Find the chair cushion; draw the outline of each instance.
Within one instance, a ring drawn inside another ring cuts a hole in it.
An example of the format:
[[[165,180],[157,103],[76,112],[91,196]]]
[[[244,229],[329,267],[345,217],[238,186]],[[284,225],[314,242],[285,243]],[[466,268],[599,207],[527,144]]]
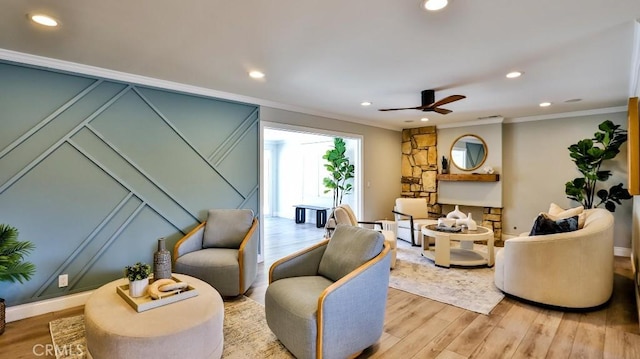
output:
[[[298,358],[310,358],[315,357],[317,323],[318,299],[323,291],[334,282],[322,276],[302,276],[279,279],[269,285],[265,294],[265,315],[268,326],[280,341]]]
[[[357,226],[358,225],[358,221],[353,210],[350,206],[349,204],[341,204],[340,207],[344,208],[352,224],[353,225]]]
[[[239,248],[241,243],[251,226],[253,221],[254,215],[252,209],[211,209],[208,214],[208,218],[205,227],[203,242],[203,248]]]
[[[209,248],[188,253],[178,258],[175,263],[173,272],[185,274],[198,278],[208,283],[217,290],[223,296],[235,296],[239,294],[239,279],[240,271],[238,259],[238,250],[234,249],[218,248]]]
[[[540,235],[570,232],[578,230],[578,214],[572,217],[556,220],[549,218],[546,214],[542,213],[536,219],[529,235],[531,236]]]
[[[334,281],[338,280],[358,267],[373,258],[380,253],[383,247],[384,239],[383,235],[379,232],[374,230],[346,225],[338,225],[334,234],[329,242],[319,265],[318,273],[323,276]]]
[[[336,224],[336,225],[340,224],[351,225],[357,225],[357,223],[353,223],[351,220],[350,216],[348,214],[347,210],[340,206],[334,209],[334,216]]]

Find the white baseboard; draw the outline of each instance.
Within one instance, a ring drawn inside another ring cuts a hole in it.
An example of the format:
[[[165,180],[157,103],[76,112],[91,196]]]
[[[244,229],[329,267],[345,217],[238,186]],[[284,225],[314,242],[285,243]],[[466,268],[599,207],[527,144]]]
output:
[[[84,305],[92,291],[88,291],[66,296],[30,303],[8,307],[6,309],[6,322],[11,322],[39,315],[83,305]]]
[[[630,248],[622,247],[614,247],[614,255],[617,256],[621,256],[629,258],[631,255],[631,250]]]

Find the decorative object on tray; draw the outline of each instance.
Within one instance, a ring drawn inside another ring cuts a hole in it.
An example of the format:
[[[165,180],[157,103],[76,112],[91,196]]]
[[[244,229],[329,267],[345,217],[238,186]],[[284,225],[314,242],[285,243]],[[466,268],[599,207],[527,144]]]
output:
[[[461,232],[463,229],[463,227],[456,226],[452,226],[446,227],[448,226],[442,226],[438,225],[434,228],[438,231],[445,232],[449,232],[454,233]]]
[[[463,219],[456,219],[456,226],[463,226],[472,231],[477,230],[477,223],[473,220],[472,215],[471,213],[468,213],[467,217]]]
[[[149,283],[149,276],[151,273],[151,266],[145,263],[138,262],[131,266],[125,266],[125,276],[129,281],[128,287],[130,296],[135,298],[144,296],[146,294]]]
[[[142,312],[151,309],[159,307],[185,299],[197,296],[198,292],[195,288],[187,283],[175,277],[168,279],[165,278],[157,280],[152,280],[148,287],[146,295],[138,297],[131,296],[129,292],[129,284],[120,285],[116,287],[116,292],[134,309],[138,312]]]
[[[165,243],[165,238],[159,238],[158,241],[158,246],[157,250],[154,254],[154,265],[153,269],[154,279],[166,279],[171,278],[171,256],[170,251],[166,250]]]
[[[464,219],[467,217],[464,213],[459,210],[459,206],[457,205],[455,205],[455,207],[454,211],[450,212],[446,215],[446,218],[451,219]]]
[[[440,227],[451,227],[455,226],[456,222],[456,220],[455,219],[445,218],[438,218],[437,226]]]

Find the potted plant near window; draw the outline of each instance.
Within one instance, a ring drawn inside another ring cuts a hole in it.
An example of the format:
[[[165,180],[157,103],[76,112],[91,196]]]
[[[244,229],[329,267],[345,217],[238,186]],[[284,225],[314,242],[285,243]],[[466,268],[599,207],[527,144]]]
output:
[[[349,158],[345,155],[346,149],[346,142],[341,138],[336,137],[334,140],[334,147],[326,151],[323,157],[327,162],[324,166],[329,171],[329,177],[323,178],[323,183],[326,189],[323,193],[333,192],[333,209],[342,203],[343,195],[348,194],[352,191],[353,187],[351,182],[354,177],[354,165],[350,164]]]
[[[35,272],[35,265],[29,262],[24,262],[24,257],[30,253],[35,247],[30,241],[18,241],[18,230],[8,225],[0,224],[0,282],[8,281],[13,282],[21,282],[30,280]],[[5,299],[0,298],[0,335],[4,333],[6,322],[6,308]]]
[[[144,296],[146,293],[149,283],[149,277],[151,273],[151,266],[145,263],[138,262],[131,266],[125,266],[125,276],[129,281],[129,295],[134,298]]]

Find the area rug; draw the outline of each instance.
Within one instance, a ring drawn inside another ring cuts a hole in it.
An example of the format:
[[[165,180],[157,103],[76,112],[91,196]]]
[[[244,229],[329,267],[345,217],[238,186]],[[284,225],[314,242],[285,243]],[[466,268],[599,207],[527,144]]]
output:
[[[420,248],[411,247],[403,248],[399,246],[398,250],[396,266],[391,272],[390,287],[404,291],[475,312],[487,315],[504,298],[504,294],[494,286],[494,273],[493,268],[462,268],[458,267],[446,268],[437,267],[432,261],[422,256]]]
[[[224,348],[222,357],[227,359],[264,358],[295,358],[276,338],[267,326],[263,306],[253,300],[243,296],[236,300],[225,302],[224,335]],[[86,353],[82,348],[86,348],[84,321],[83,315],[54,320],[49,323],[52,340],[54,347],[66,349],[56,352],[56,359],[82,359],[87,358]],[[78,350],[68,350],[68,348],[81,348]]]

